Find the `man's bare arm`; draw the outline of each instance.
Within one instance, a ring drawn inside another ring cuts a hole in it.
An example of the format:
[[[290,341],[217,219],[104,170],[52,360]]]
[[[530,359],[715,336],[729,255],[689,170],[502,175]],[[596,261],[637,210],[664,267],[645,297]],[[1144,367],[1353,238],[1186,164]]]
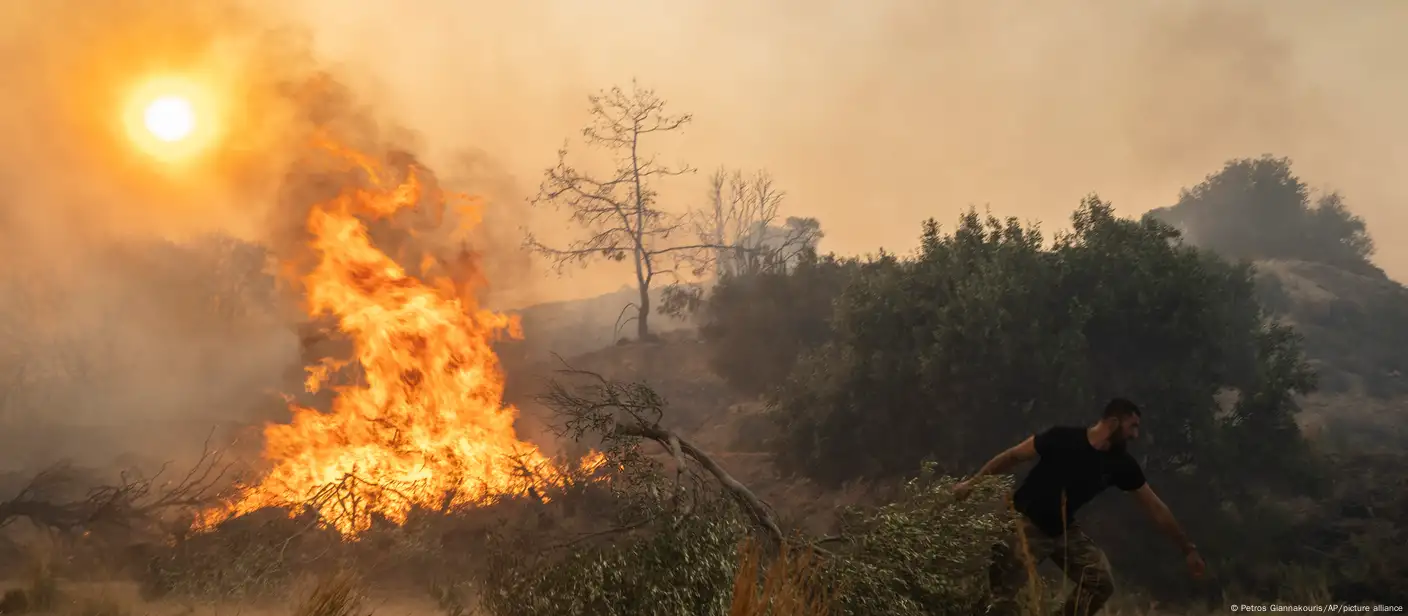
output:
[[[1145,484],[1133,493],[1146,513],[1162,532],[1170,538],[1185,555],[1196,552],[1196,547],[1189,539],[1168,507],[1146,482]]]
[[[1037,458],[1034,437],[1029,437],[1020,443],[996,455],[979,470],[975,477],[1005,473],[1020,464]]]
[[[1000,453],[984,465],[977,474],[967,480],[958,482],[954,487],[954,495],[960,500],[965,499],[972,489],[974,480],[982,476],[1003,473],[1024,462],[1034,459],[1038,456],[1035,446],[1034,437],[1030,437],[1022,442]]]

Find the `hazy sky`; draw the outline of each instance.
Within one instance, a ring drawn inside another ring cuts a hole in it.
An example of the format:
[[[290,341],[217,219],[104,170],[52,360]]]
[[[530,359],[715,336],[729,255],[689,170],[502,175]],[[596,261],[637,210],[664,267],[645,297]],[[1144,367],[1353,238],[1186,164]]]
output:
[[[529,0],[515,3],[441,0],[308,0],[303,9],[321,50],[350,68],[440,155],[470,146],[498,160],[526,196],[560,145],[583,125],[588,92],[638,78],[697,119],[683,136],[660,147],[706,171],[719,165],[769,169],[788,192],[790,212],[818,216],[827,234],[824,249],[848,253],[911,249],[926,216],[950,223],[968,205],[991,206],[995,212],[1061,226],[1082,195],[1096,190],[1130,216],[1174,201],[1179,188],[1193,184],[1231,158],[1270,153],[1293,157],[1297,170],[1312,186],[1342,190],[1352,208],[1367,219],[1380,247],[1377,261],[1399,279],[1407,273],[1408,185],[1396,177],[1408,164],[1408,38],[1408,2],[1069,0],[1059,3],[899,1],[610,0]],[[549,285],[552,295],[611,290],[628,279],[585,272]],[[677,180],[668,193],[679,204],[699,203],[705,182],[702,175]],[[523,207],[509,198],[503,211]]]
[[[696,119],[684,133],[654,143],[668,158],[688,161],[702,171],[660,187],[666,208],[702,204],[708,172],[719,166],[769,170],[788,193],[787,214],[817,216],[827,235],[822,248],[848,254],[913,248],[924,217],[950,223],[970,205],[1060,228],[1083,195],[1096,190],[1129,216],[1167,203],[1230,158],[1270,153],[1292,157],[1310,185],[1341,190],[1378,239],[1380,264],[1400,278],[1408,274],[1407,183],[1398,182],[1408,140],[1408,3],[1401,0],[1172,0],[958,1],[528,0],[509,2],[462,0],[208,0],[199,4],[169,0],[51,1],[0,5],[0,53],[31,60],[4,66],[9,92],[0,102],[0,125],[9,139],[0,156],[9,224],[26,224],[22,237],[40,246],[71,245],[120,230],[166,234],[225,226],[257,227],[287,164],[288,121],[273,102],[276,82],[307,75],[298,40],[254,34],[283,19],[307,30],[325,62],[355,91],[358,123],[410,127],[413,139],[377,137],[427,154],[441,176],[469,179],[467,188],[491,199],[477,247],[483,252],[496,306],[600,293],[631,282],[624,267],[593,268],[559,279],[537,268],[525,276],[521,226],[561,239],[567,231],[553,212],[530,211],[525,204],[560,146],[585,124],[588,93],[637,78]],[[201,78],[219,80],[240,123],[225,132],[244,141],[228,149],[224,175],[173,190],[133,165],[130,143],[95,137],[117,112],[109,94],[197,51],[211,54]],[[256,11],[233,22],[231,4],[242,2]]]
[[[911,250],[927,216],[949,223],[971,205],[1061,228],[1081,197],[1096,190],[1129,216],[1169,203],[1228,159],[1269,153],[1293,157],[1298,172],[1314,187],[1339,189],[1379,241],[1378,262],[1400,280],[1408,274],[1408,185],[1397,177],[1408,165],[1408,0],[1171,0],[959,1],[717,0],[294,0],[47,0],[0,3],[0,79],[7,85],[0,103],[0,252],[12,277],[61,283],[62,301],[36,296],[29,307],[35,320],[78,326],[74,341],[37,340],[60,353],[124,358],[105,385],[90,378],[72,401],[38,400],[21,411],[125,424],[133,417],[249,417],[272,401],[286,367],[297,377],[299,345],[290,323],[270,317],[227,332],[211,325],[215,317],[190,307],[206,282],[224,280],[203,261],[158,251],[154,262],[113,260],[113,237],[176,237],[214,230],[276,238],[299,225],[321,178],[298,166],[308,127],[335,125],[338,135],[383,151],[405,146],[426,154],[438,172],[491,200],[479,238],[491,306],[504,307],[613,291],[632,279],[622,267],[593,268],[561,279],[529,266],[518,249],[523,224],[560,239],[569,231],[551,212],[530,212],[525,203],[560,146],[585,125],[588,93],[636,78],[697,119],[681,136],[658,143],[660,150],[702,169],[661,188],[666,206],[701,205],[707,172],[719,166],[770,170],[789,195],[786,214],[818,216],[827,235],[822,248],[848,254]],[[114,127],[123,93],[152,74],[193,67],[224,100],[226,141],[203,173],[157,172]],[[308,58],[298,36],[268,35],[271,20],[288,19],[311,32],[312,41],[354,97],[309,76],[327,64]],[[39,338],[29,321],[15,320],[7,328],[20,339]],[[231,10],[242,1],[255,15]]]

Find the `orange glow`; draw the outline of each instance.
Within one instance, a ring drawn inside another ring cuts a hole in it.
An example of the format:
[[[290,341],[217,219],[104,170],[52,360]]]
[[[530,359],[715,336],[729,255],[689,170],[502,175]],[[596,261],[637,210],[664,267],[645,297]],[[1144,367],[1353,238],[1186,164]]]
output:
[[[270,36],[263,12],[223,3],[128,0],[114,3],[55,0],[51,2],[17,3],[15,41],[6,40],[7,50],[30,50],[25,62],[11,63],[10,78],[19,82],[6,97],[7,138],[19,145],[8,149],[32,169],[26,181],[36,200],[51,200],[74,212],[70,215],[107,235],[187,237],[216,231],[258,240],[290,164],[312,127],[288,91],[310,77],[306,56],[283,36]],[[169,141],[161,138],[148,127],[148,114],[160,114]],[[187,106],[189,133],[180,127]]]
[[[329,413],[294,406],[292,423],[265,426],[265,455],[272,467],[267,476],[201,522],[203,527],[265,507],[314,507],[325,523],[350,537],[369,528],[374,513],[401,524],[413,506],[431,508],[479,503],[499,495],[521,494],[533,488],[567,481],[568,473],[532,445],[518,440],[513,424],[518,411],[502,402],[504,381],[491,341],[518,328],[515,319],[478,308],[474,298],[441,281],[421,280],[380,250],[369,237],[366,219],[381,219],[444,197],[423,185],[414,167],[402,174],[383,168],[369,157],[326,142],[322,146],[366,176],[365,188],[347,188],[338,196],[313,208],[306,221],[317,263],[302,280],[312,316],[335,316],[341,332],[354,343],[354,362],[364,373],[355,385],[339,387]],[[309,368],[307,389],[317,392],[342,365],[329,360]],[[577,466],[591,471],[601,464],[603,457],[594,454]]]
[[[123,111],[123,124],[127,136],[139,151],[160,162],[177,163],[188,160],[212,148],[218,141],[221,134],[221,121],[217,97],[207,88],[188,78],[174,77],[161,77],[145,81],[129,95]]]

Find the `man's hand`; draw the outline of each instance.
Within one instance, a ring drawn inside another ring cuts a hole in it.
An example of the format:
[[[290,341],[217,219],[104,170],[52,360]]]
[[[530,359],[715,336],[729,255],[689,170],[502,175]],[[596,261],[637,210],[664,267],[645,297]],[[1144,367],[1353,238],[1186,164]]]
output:
[[[1205,573],[1206,565],[1203,559],[1195,547],[1187,552],[1185,558],[1187,567],[1192,578],[1196,580],[1201,579]]]
[[[954,498],[958,501],[964,500],[971,494],[972,488],[970,481],[961,481],[954,485],[953,492]]]
[[[1191,576],[1195,579],[1200,579],[1204,574],[1206,566],[1195,545],[1190,542],[1170,511],[1149,485],[1146,483],[1134,492],[1141,506],[1161,530],[1166,534],[1178,545],[1185,556],[1185,560]]]

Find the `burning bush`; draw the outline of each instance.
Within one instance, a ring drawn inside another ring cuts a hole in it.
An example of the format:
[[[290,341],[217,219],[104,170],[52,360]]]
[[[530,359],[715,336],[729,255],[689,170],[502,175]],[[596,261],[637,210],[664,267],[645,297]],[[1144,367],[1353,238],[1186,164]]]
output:
[[[410,160],[390,168],[371,157],[325,141],[329,167],[345,171],[335,196],[310,207],[306,223],[313,258],[300,279],[312,318],[331,318],[352,348],[351,358],[327,358],[308,369],[307,390],[317,392],[342,370],[356,370],[337,391],[329,412],[295,406],[292,423],[267,426],[265,456],[273,464],[267,475],[202,521],[206,526],[266,507],[313,507],[324,522],[348,536],[367,531],[377,515],[400,524],[414,507],[441,509],[534,491],[566,480],[567,471],[514,433],[515,408],[502,404],[504,378],[491,344],[502,334],[517,335],[517,323],[509,317],[478,308],[474,295],[474,257],[466,252],[457,268],[432,255],[421,255],[418,271],[393,258],[378,242],[377,230],[396,222],[415,229],[409,213],[438,220],[449,203],[427,172]]]

